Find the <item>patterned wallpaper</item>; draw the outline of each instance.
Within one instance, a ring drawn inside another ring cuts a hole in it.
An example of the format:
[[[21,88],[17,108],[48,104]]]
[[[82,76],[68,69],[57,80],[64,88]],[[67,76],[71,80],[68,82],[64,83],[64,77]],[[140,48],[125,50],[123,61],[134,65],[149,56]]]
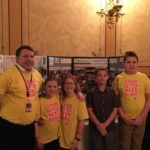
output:
[[[98,56],[103,56],[104,54],[104,42],[100,41],[100,33],[102,37],[102,33],[100,31],[100,17],[96,13],[98,7],[97,4],[97,0],[74,0],[76,1],[70,0],[38,0],[38,4],[36,0],[29,0],[28,3],[24,1],[25,6],[23,15],[24,15],[23,19],[24,25],[24,41],[32,45],[40,54],[44,55],[73,56],[92,56],[92,52]],[[100,48],[103,49],[103,51],[100,51]],[[30,34],[27,36],[28,32]],[[29,40],[26,38],[29,37]],[[104,24],[101,25],[104,26]]]
[[[97,56],[105,56],[105,19],[101,17],[101,24],[100,21],[100,17],[95,13],[99,7],[98,0],[36,0],[22,0],[22,36],[23,44],[30,44],[33,48],[39,52],[39,55],[47,55],[70,56],[92,56],[92,52]],[[150,5],[150,0],[124,0],[127,2],[123,7],[122,12],[126,14],[121,19],[120,17],[117,24],[116,43],[116,55],[122,55],[125,51],[130,50],[135,50],[140,57],[140,65],[146,66],[150,66],[150,52],[149,54],[150,46]],[[0,10],[3,8],[3,43],[7,55],[9,51],[9,40],[16,40],[14,39],[9,39],[8,0],[0,0],[3,2],[3,7],[1,2],[0,4]],[[0,24],[0,35],[2,35],[2,22]],[[2,45],[2,41],[0,38],[0,45]],[[2,20],[2,16],[0,19]]]
[[[8,16],[8,0],[0,0],[0,55],[7,54],[9,53],[9,31]]]
[[[126,4],[123,8],[123,12],[126,14],[122,17],[122,24],[121,41],[122,53],[123,53],[128,50],[132,50],[136,51],[139,57],[140,61],[140,65],[146,66],[150,66],[150,33],[150,1],[148,0],[128,0]],[[118,21],[118,29],[120,29],[121,19],[119,23]],[[118,47],[118,52],[119,50],[120,41],[117,41]],[[118,37],[120,37],[120,30],[119,31],[117,34]]]

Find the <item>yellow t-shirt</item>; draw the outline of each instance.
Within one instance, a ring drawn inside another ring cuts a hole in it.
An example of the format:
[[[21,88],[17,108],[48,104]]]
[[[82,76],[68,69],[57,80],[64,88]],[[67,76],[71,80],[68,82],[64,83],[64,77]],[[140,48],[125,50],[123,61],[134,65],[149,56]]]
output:
[[[19,71],[16,67],[17,66],[13,66],[13,67],[9,69],[5,72],[4,71],[0,77],[0,100],[1,98],[0,105],[0,117],[8,121],[16,124],[25,125],[32,123],[35,119],[37,110],[37,106],[38,92],[39,88],[41,85],[43,81],[43,79],[38,71],[34,70],[32,72],[32,81],[29,90],[29,95],[30,93],[29,100],[26,95],[26,90],[25,81],[28,87],[29,86],[31,78],[31,72],[21,71],[23,76],[24,76],[25,82],[24,81]],[[30,112],[26,112],[26,107],[28,100],[30,104],[31,102],[32,107],[32,111]]]
[[[59,141],[60,142],[60,146],[64,148],[70,148],[72,140],[74,139],[76,133],[78,122],[78,121],[83,120],[88,118],[87,107],[86,109],[85,101],[81,101],[74,96],[74,97],[69,98],[65,98],[62,102],[61,126],[61,133]]]
[[[39,131],[39,134],[41,141],[45,144],[52,141],[56,139],[58,139],[59,135],[60,121],[60,105],[59,96],[54,96],[51,98],[46,98],[42,97],[38,100],[40,100],[39,105],[40,105],[39,110],[38,118],[42,118],[43,120],[43,125],[38,127]]]
[[[120,97],[121,101],[121,107],[125,114],[132,118],[134,118],[140,114],[144,107],[146,99],[145,100],[145,95],[146,93],[150,93],[150,81],[148,77],[145,74],[138,72],[135,74],[128,74],[124,72],[123,72],[116,77],[114,81],[114,85],[113,85],[116,92]]]

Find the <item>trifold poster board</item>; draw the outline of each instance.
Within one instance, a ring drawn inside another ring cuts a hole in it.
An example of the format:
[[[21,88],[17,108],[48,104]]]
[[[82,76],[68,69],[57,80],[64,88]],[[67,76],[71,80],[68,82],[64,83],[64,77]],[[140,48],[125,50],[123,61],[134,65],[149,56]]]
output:
[[[48,57],[48,59],[49,71],[58,71],[71,70],[72,64],[72,58],[68,57]]]
[[[95,73],[95,68],[99,67],[103,67],[108,68],[108,58],[102,57],[83,57],[85,58],[81,57],[74,57],[73,60],[73,73],[77,78],[81,88],[82,92],[86,94],[86,92],[94,86],[95,86],[96,82],[95,84],[95,76],[94,71]]]
[[[62,78],[63,78],[65,74],[72,73],[72,57],[61,57],[53,56],[49,56],[46,58],[42,58],[45,59],[45,62],[43,63],[47,64],[46,73],[47,71],[47,77],[50,76],[54,76],[58,79],[59,83],[60,84],[61,84]],[[45,64],[44,67],[45,69]]]
[[[12,66],[15,65],[16,61],[16,56],[14,55],[0,55],[0,73],[4,72],[5,71]],[[41,65],[40,61],[41,61],[42,56],[35,56],[35,64],[34,68],[38,70],[40,69]]]
[[[0,55],[0,73],[4,72],[5,71],[9,68],[14,65],[16,61],[16,57],[13,55]]]
[[[47,74],[47,76],[55,76],[61,83],[61,81],[65,74],[72,73],[74,76],[78,81],[81,86],[81,89],[83,84],[87,83],[91,85],[92,81],[93,83],[94,77],[93,78],[94,69],[98,67],[108,67],[108,58],[102,57],[65,57],[52,56],[48,56],[43,58],[42,63],[43,68],[46,70]]]
[[[108,67],[108,58],[93,58],[89,57],[87,58],[76,58],[72,59],[74,60],[74,68],[83,69],[83,68],[92,67],[96,68],[97,67]]]
[[[119,73],[125,70],[124,69],[123,57],[109,57],[109,64],[108,62],[109,66],[108,68],[110,69],[108,70],[114,72]]]

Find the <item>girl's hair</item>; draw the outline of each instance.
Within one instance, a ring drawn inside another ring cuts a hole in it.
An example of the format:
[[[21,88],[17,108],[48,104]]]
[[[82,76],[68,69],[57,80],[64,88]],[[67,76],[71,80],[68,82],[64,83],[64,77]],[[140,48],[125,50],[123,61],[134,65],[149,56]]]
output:
[[[74,82],[75,86],[74,93],[77,95],[81,90],[79,85],[75,78],[71,75],[67,75],[63,77],[65,78],[62,79],[61,89],[62,87],[62,98],[63,100],[66,96],[66,93],[64,89],[64,86],[67,79],[72,79]]]
[[[46,82],[52,81],[56,81],[58,84],[58,80],[53,76],[49,77],[45,80],[44,85],[44,86],[48,83]]]
[[[40,90],[39,97],[44,97],[46,94],[45,88],[46,84],[50,81],[56,81],[58,84],[58,80],[53,76],[49,77],[48,77],[43,84]]]

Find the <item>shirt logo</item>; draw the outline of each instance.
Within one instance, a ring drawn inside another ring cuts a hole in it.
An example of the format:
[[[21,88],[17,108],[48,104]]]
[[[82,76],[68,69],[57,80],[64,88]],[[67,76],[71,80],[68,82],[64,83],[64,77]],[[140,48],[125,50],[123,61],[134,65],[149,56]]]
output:
[[[68,123],[69,122],[71,121],[71,116],[72,108],[72,104],[64,104],[62,112],[62,120],[63,120]]]
[[[59,105],[56,101],[55,103],[49,104],[46,106],[47,115],[49,120],[52,121],[59,121],[60,119],[60,112]]]
[[[126,80],[125,83],[124,87],[125,91],[125,96],[137,96],[137,80]]]

